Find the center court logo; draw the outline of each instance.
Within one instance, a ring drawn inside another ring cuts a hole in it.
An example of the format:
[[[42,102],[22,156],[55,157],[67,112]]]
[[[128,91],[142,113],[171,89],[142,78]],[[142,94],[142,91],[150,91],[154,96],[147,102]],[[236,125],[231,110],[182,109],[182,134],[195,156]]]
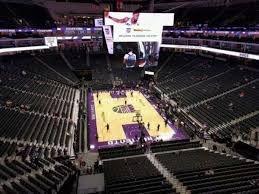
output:
[[[135,112],[135,110],[133,106],[134,105],[128,104],[130,105],[121,105],[113,107],[112,110],[117,113],[131,113]]]

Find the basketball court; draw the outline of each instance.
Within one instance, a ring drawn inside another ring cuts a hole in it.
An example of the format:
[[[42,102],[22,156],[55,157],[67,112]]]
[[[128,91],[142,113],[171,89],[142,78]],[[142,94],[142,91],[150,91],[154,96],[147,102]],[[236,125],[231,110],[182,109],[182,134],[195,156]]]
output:
[[[145,136],[145,141],[153,141],[157,139],[169,140],[174,139],[183,139],[187,137],[182,130],[176,128],[170,120],[166,126],[165,121],[165,117],[161,115],[160,111],[155,103],[146,95],[139,91],[127,91],[125,92],[115,91],[113,92],[102,92],[94,93],[90,93],[88,97],[89,103],[88,109],[90,114],[89,124],[90,130],[90,148],[94,150],[101,147],[121,145],[127,143],[131,144],[137,141],[137,138],[141,136],[141,130]],[[140,131],[138,122],[143,124],[143,125]],[[109,125],[109,129],[107,129],[107,124]],[[160,126],[158,131],[158,125]]]

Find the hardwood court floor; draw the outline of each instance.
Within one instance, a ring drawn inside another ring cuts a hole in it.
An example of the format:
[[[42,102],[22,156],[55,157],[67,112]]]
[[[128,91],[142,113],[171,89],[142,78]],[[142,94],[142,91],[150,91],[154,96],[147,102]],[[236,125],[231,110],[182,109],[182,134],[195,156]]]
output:
[[[164,120],[160,114],[156,110],[154,106],[144,97],[142,93],[135,91],[133,92],[133,96],[132,98],[129,90],[127,93],[127,97],[123,98],[112,98],[109,92],[105,92],[99,93],[98,100],[95,92],[94,95],[94,102],[96,118],[98,137],[99,137],[98,142],[126,139],[126,136],[123,129],[123,125],[127,124],[131,124],[138,123],[133,121],[133,118],[136,114],[136,112],[132,112],[132,107],[141,113],[145,127],[150,136],[156,137],[157,136],[161,136],[165,137],[169,136],[171,137],[175,132],[169,125],[165,126]],[[160,129],[161,130],[157,131],[157,125],[160,124]],[[148,131],[147,123],[150,122],[150,128]],[[109,122],[109,129],[107,132],[106,126]],[[125,106],[125,99],[127,102],[127,106]],[[102,102],[99,105],[99,99]]]

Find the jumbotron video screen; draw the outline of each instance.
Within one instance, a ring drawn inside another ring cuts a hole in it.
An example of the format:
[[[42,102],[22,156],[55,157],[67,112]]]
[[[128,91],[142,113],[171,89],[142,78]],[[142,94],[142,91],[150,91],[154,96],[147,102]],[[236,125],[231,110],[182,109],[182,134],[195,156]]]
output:
[[[126,68],[140,67],[144,67],[157,66],[158,64],[160,45],[162,37],[163,26],[173,26],[174,22],[174,14],[170,13],[155,13],[123,12],[110,12],[106,11],[108,12],[104,12],[104,22],[105,20],[104,34],[106,38],[106,43],[110,54],[119,54],[123,55],[123,63]]]

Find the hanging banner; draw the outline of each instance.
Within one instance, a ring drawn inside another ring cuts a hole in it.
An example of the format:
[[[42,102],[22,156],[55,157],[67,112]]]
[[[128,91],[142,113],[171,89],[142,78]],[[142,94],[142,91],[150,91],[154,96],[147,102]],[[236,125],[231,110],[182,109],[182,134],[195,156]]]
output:
[[[113,54],[114,53],[113,50],[113,38],[112,33],[111,26],[103,26],[103,30],[106,43],[108,51],[109,54]]]

